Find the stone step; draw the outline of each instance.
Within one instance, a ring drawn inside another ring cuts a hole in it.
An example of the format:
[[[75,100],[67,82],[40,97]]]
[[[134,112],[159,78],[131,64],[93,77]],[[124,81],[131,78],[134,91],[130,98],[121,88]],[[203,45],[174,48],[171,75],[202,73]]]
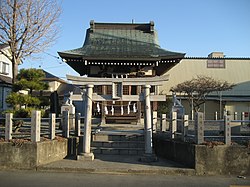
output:
[[[91,149],[94,154],[112,155],[143,155],[144,153],[144,148],[112,148],[96,147],[92,147]]]
[[[144,141],[93,141],[91,144],[92,147],[96,147],[111,148],[144,148],[145,144]]]
[[[144,135],[142,134],[94,134],[92,137],[92,141],[144,141]]]

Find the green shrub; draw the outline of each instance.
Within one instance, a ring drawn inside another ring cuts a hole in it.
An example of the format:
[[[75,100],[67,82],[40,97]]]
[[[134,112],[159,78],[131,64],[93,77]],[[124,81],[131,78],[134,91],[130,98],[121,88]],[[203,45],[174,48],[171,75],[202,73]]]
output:
[[[43,110],[40,109],[32,108],[28,107],[30,108],[22,108],[14,110],[6,110],[4,113],[4,114],[9,113],[13,113],[13,117],[16,118],[30,118],[31,116],[31,112],[34,110],[40,110],[41,112],[41,117],[45,117],[46,115],[45,110],[41,109]]]

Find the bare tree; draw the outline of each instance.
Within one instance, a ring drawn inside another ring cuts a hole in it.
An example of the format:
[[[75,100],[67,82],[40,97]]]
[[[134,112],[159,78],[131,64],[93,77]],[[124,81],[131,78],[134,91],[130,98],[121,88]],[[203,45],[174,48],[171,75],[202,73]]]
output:
[[[26,57],[36,53],[39,53],[45,50],[54,43],[58,32],[57,22],[61,12],[61,8],[56,0],[0,0],[0,43],[4,43],[10,45],[10,55],[6,54],[4,51],[0,50],[0,52],[8,58],[12,63],[13,83],[15,83],[18,72],[18,66],[22,61]]]
[[[200,75],[201,76],[197,76],[197,78],[193,78],[192,80],[186,81],[175,86],[170,89],[173,92],[180,93],[184,93],[188,98],[189,104],[193,103],[193,106],[195,111],[199,111],[200,107],[204,102],[205,104],[205,98],[209,93],[214,92],[224,91],[232,89],[235,85],[230,83],[226,81],[215,80],[214,78],[206,76]]]

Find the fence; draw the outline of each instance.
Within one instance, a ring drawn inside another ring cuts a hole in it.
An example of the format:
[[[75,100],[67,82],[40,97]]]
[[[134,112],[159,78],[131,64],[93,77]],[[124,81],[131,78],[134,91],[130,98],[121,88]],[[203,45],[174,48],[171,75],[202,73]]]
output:
[[[14,138],[16,139],[20,138],[25,139],[29,139],[33,142],[37,142],[41,140],[41,138],[47,138],[51,140],[55,139],[57,135],[67,138],[71,135],[80,136],[81,134],[81,118],[79,113],[74,116],[70,115],[68,111],[64,111],[61,118],[56,118],[55,114],[50,114],[48,118],[41,118],[41,111],[32,111],[31,118],[13,118],[13,113],[7,113],[5,118],[1,118],[5,125],[0,128],[0,137],[4,138],[6,142]]]
[[[231,116],[225,113],[224,115],[224,119],[220,120],[205,120],[203,113],[199,112],[195,114],[195,120],[189,120],[189,116],[185,115],[180,119],[177,118],[177,112],[172,112],[170,117],[168,119],[166,114],[162,114],[160,121],[160,126],[156,129],[161,132],[166,132],[166,136],[167,134],[170,139],[180,139],[185,142],[191,141],[197,144],[201,144],[205,141],[223,141],[227,145],[231,145],[233,139],[235,142],[240,141],[250,141],[250,120],[238,120],[233,116]]]
[[[160,121],[160,125],[153,129],[166,133],[170,139],[180,139],[185,142],[191,141],[200,144],[207,140],[212,141],[210,140],[222,141],[229,146],[232,142],[232,138],[235,141],[239,140],[250,141],[250,120],[238,120],[233,116],[225,114],[223,120],[205,120],[203,113],[196,113],[194,120],[189,120],[189,116],[185,115],[180,119],[177,118],[177,113],[174,111],[168,119],[166,114],[162,114]],[[41,140],[41,137],[53,140],[57,136],[61,136],[67,138],[71,135],[77,136],[81,136],[81,119],[80,114],[70,115],[68,111],[64,111],[61,118],[56,118],[55,114],[50,114],[48,118],[41,118],[41,114],[40,111],[32,111],[32,115],[31,118],[14,118],[12,113],[6,114],[5,118],[1,118],[3,125],[0,125],[0,141],[4,139],[7,141],[18,138],[29,139],[33,142],[37,142]]]

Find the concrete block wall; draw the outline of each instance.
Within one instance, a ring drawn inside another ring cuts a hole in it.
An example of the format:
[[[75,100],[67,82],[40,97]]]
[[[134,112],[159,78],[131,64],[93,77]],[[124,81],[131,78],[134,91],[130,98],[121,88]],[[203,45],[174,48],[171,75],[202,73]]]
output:
[[[243,175],[250,174],[250,149],[244,146],[234,146],[218,145],[213,147],[209,147],[204,145],[196,145],[195,148],[195,158],[196,162],[195,167],[197,173],[203,175],[218,175],[216,174],[225,175],[223,174],[232,175]]]
[[[187,166],[196,170],[197,175],[250,175],[250,148],[245,146],[234,145],[230,146],[226,145],[219,145],[211,147],[204,145],[196,145],[182,142],[167,140],[165,138],[154,136],[154,146],[155,152],[157,156],[161,157],[181,163]]]
[[[67,139],[65,139],[58,141],[58,140],[38,142],[25,142],[20,144],[16,144],[12,142],[1,142],[0,145],[0,168],[5,169],[3,168],[11,169],[15,168],[16,169],[33,169],[38,166],[44,164],[63,159],[67,154]]]

